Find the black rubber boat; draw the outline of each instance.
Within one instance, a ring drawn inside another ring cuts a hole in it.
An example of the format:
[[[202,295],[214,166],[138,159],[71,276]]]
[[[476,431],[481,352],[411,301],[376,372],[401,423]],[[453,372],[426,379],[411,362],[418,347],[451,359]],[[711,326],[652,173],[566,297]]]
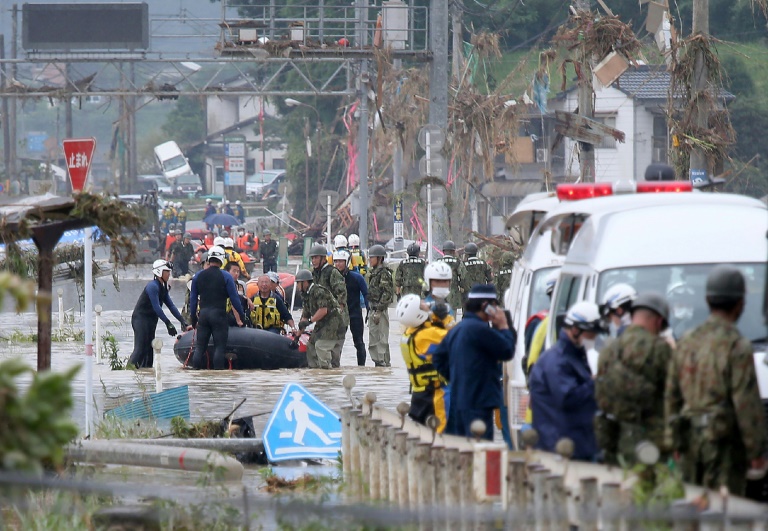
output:
[[[259,329],[230,327],[227,345],[227,356],[231,361],[231,368],[238,370],[272,370],[288,368],[302,368],[307,367],[306,352],[299,348],[299,344],[288,337]],[[174,345],[174,354],[181,363],[191,367],[195,330],[183,333]],[[209,343],[209,352],[212,353],[213,346],[212,339]]]

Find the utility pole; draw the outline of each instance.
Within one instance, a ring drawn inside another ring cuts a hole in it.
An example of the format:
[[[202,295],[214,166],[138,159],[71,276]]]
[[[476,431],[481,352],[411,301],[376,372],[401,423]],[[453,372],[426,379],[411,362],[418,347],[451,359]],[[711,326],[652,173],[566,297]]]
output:
[[[13,97],[7,118],[9,122],[9,142],[10,144],[9,159],[10,166],[8,170],[12,180],[17,180],[24,190],[28,187],[28,183],[20,183],[19,167],[17,161],[17,150],[18,146],[17,133],[17,99]],[[11,54],[11,59],[17,59],[18,25],[18,6],[14,4],[12,10],[12,31]],[[17,63],[14,61],[11,66],[11,79],[17,79]]]
[[[138,181],[137,177],[138,171],[137,164],[138,160],[137,153],[136,116],[135,118],[137,96],[130,96],[128,99],[127,117],[128,131],[128,180],[130,184],[128,189],[132,189],[138,186]],[[135,63],[130,61],[129,67],[130,84],[132,89],[135,88]]]
[[[708,130],[709,118],[709,105],[707,97],[709,71],[704,59],[704,52],[700,48],[696,53],[694,65],[693,85],[691,89],[691,98],[692,120],[695,127],[699,130]],[[694,145],[690,155],[689,177],[703,178],[706,183],[710,180],[709,169],[709,162],[705,151],[700,147]],[[693,0],[693,35],[700,34],[709,37],[709,0]]]
[[[358,81],[360,104],[360,113],[358,129],[358,155],[357,165],[359,181],[359,233],[361,249],[368,249],[368,212],[369,208],[368,175],[369,171],[368,150],[368,124],[369,120],[368,103],[368,84],[369,80],[368,61],[364,59],[360,63],[360,75]],[[358,20],[357,25],[357,46],[362,49],[367,43],[368,31],[367,25],[368,21],[368,0],[356,0],[356,8]],[[328,234],[329,241],[332,236]]]
[[[0,111],[2,115],[3,152],[6,178],[11,181],[11,146],[9,132],[9,113],[8,96],[3,96],[1,104]],[[0,71],[0,86],[4,87],[8,86],[7,69],[5,62],[3,62]],[[0,60],[5,60],[5,43],[4,34],[0,34]]]
[[[72,104],[72,100],[71,87],[69,83],[71,69],[70,68],[70,64],[68,61],[65,65],[65,72],[67,89],[65,92],[66,101],[65,102],[65,138],[74,138],[73,127]]]
[[[395,200],[402,202],[402,194],[404,190],[404,181],[402,173],[403,157],[403,149],[401,143],[401,130],[399,124],[395,124],[394,132],[395,136],[395,145],[393,157],[393,189]],[[393,60],[393,68],[395,72],[400,73],[402,68],[402,63],[401,59],[397,58]],[[393,250],[397,251],[402,250],[404,246],[404,242],[396,238],[393,243]]]
[[[452,65],[453,78],[457,88],[462,77],[463,63],[463,0],[453,0],[451,3],[452,27],[452,39],[453,67]]]
[[[590,119],[594,119],[594,94],[592,80],[593,76],[591,63],[592,59],[587,53],[585,46],[583,44],[579,48],[582,77],[578,81],[578,103],[579,115]],[[595,182],[595,145],[584,142],[580,142],[580,174],[582,182]],[[579,15],[591,17],[590,0],[575,0],[576,8]]]
[[[429,48],[432,53],[432,61],[430,65],[430,72],[429,95],[430,100],[429,111],[429,123],[442,129],[443,133],[447,136],[448,114],[448,87],[449,83],[448,66],[448,2],[444,0],[430,0],[429,19]],[[432,217],[434,231],[433,240],[437,246],[447,239],[448,230],[447,219],[447,210],[445,205],[446,193],[438,194],[441,200],[433,202]],[[447,165],[443,165],[442,181],[447,181]]]

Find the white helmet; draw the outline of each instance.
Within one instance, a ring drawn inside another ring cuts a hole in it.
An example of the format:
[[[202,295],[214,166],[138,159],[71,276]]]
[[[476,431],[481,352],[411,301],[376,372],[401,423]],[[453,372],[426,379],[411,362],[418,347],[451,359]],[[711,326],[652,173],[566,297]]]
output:
[[[332,255],[332,259],[334,262],[344,260],[345,262],[349,260],[350,256],[350,253],[344,250],[340,250],[342,251],[334,251]]]
[[[241,205],[241,201],[240,200],[236,200],[236,204],[235,202],[236,205]]]
[[[340,234],[334,237],[334,246],[336,249],[343,248],[348,246],[348,241],[347,239],[344,235]]]
[[[208,260],[215,259],[219,260],[223,264],[226,259],[226,254],[223,248],[219,246],[214,246],[209,249],[208,254]]]
[[[224,205],[223,201],[220,201],[218,204],[219,207],[223,207]]]
[[[429,318],[429,311],[421,309],[421,300],[419,296],[414,294],[409,294],[402,297],[396,307],[396,317],[402,324],[408,327],[417,327],[424,323]]]
[[[560,270],[561,269],[557,268],[550,273],[546,278],[545,282],[546,294],[550,296],[553,292],[560,274]]]
[[[602,320],[598,306],[594,303],[587,301],[579,301],[569,308],[563,323],[567,326],[575,327],[581,330],[593,332],[599,332],[603,331]]]
[[[452,271],[449,265],[442,261],[436,261],[438,262],[433,262],[427,265],[424,272],[424,281],[428,289],[431,287],[430,280],[452,280]]]
[[[360,245],[360,239],[358,235],[356,234],[350,234],[349,238],[348,239],[348,245],[352,247],[359,247]]]
[[[177,202],[175,205],[176,208],[178,208],[182,207],[182,203],[181,202]]]
[[[637,294],[636,290],[631,286],[625,283],[620,283],[612,286],[607,290],[603,298],[602,305],[603,313],[608,314],[611,310],[615,310],[626,304],[631,303],[636,298]]]
[[[219,236],[215,237],[213,242],[214,246],[216,246],[223,247],[225,243],[225,238],[221,237],[222,236]]]
[[[229,237],[225,238],[224,239],[223,247],[226,248],[230,248],[234,247],[234,242],[233,238]]]
[[[153,262],[152,271],[154,276],[161,277],[164,271],[173,271],[168,261],[162,259],[158,259]]]
[[[226,205],[230,205],[231,204],[230,200],[226,200]]]
[[[206,203],[210,204],[211,202],[212,204],[212,199],[210,198],[206,198]]]

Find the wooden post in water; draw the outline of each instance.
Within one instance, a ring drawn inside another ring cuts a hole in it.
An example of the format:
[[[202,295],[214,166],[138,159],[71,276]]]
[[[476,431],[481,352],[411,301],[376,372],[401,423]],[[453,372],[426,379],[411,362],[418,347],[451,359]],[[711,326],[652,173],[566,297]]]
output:
[[[601,508],[601,519],[602,525],[601,529],[604,531],[619,531],[621,527],[620,525],[621,513],[621,501],[620,484],[616,483],[605,483],[602,485]]]
[[[403,431],[398,431],[395,435],[395,448],[397,471],[396,477],[397,487],[397,502],[399,507],[406,508],[409,506],[409,470],[407,452],[407,433]]]
[[[586,531],[597,531],[598,527],[598,505],[599,501],[598,488],[598,483],[597,478],[591,477],[580,479],[581,491],[580,502],[578,506],[578,511],[579,529]]]

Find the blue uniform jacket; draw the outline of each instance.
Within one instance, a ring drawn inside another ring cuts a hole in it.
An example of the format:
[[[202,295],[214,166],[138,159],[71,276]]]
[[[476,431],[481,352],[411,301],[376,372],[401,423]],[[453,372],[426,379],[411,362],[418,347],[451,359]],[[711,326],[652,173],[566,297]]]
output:
[[[451,384],[451,410],[472,410],[501,407],[502,402],[502,367],[500,362],[513,359],[516,340],[514,331],[508,330],[497,330],[492,328],[475,314],[467,313],[459,324],[453,327],[437,347],[433,356],[433,363],[440,374]]]
[[[238,312],[242,319],[246,318],[242,306],[240,302],[240,296],[235,285],[234,279],[228,271],[222,271],[223,276],[225,281],[226,291],[234,310]],[[197,315],[198,299],[198,290],[197,281],[199,276],[205,269],[197,272],[193,278],[190,290],[190,315]]]
[[[533,418],[533,428],[537,430],[539,437],[538,448],[553,452],[556,444],[560,438],[567,437],[573,441],[575,448],[574,459],[591,461],[598,450],[594,432],[593,421],[597,408],[594,396],[594,382],[588,363],[585,349],[574,344],[563,330],[556,345],[544,352],[534,366],[528,381]]]
[[[359,273],[348,269],[344,274],[347,293],[347,305],[350,315],[358,315],[362,316],[362,306],[364,303],[366,310],[368,309],[368,302],[367,298],[368,292],[367,284],[363,276]]]

